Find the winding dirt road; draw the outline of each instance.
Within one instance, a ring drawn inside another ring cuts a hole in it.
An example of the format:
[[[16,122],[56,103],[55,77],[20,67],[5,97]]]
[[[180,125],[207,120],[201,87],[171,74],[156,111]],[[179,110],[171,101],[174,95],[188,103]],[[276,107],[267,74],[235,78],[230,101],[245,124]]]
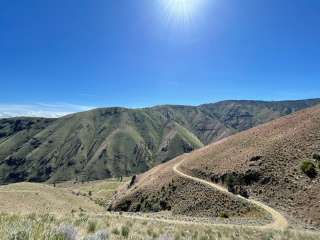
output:
[[[286,218],[282,214],[278,212],[274,209],[266,205],[261,202],[251,199],[247,199],[241,196],[232,194],[225,188],[221,186],[205,180],[188,175],[182,172],[179,168],[185,159],[181,160],[181,161],[174,165],[173,170],[177,175],[208,186],[224,193],[251,203],[269,213],[272,217],[273,221],[265,225],[250,225],[230,224],[203,222],[192,221],[173,219],[166,219],[162,217],[153,217],[141,215],[136,215],[121,213],[122,214],[116,213],[109,213],[109,214],[123,217],[133,219],[141,220],[150,221],[150,220],[160,222],[172,224],[195,225],[207,226],[224,227],[234,228],[241,227],[251,228],[263,230],[284,230],[288,228],[288,222]]]
[[[246,227],[251,227],[263,229],[285,230],[288,226],[288,222],[286,218],[280,213],[274,209],[268,206],[261,202],[252,199],[248,199],[243,197],[239,195],[236,195],[238,198],[250,203],[264,210],[270,214],[274,220],[270,223],[266,225],[258,226],[247,226],[246,224]],[[231,193],[225,188],[221,186],[205,180],[188,175],[182,172],[179,168],[181,164],[186,160],[184,159],[178,163],[173,167],[173,171],[180,176],[191,180],[208,186],[213,188],[226,194],[235,196],[235,195]]]

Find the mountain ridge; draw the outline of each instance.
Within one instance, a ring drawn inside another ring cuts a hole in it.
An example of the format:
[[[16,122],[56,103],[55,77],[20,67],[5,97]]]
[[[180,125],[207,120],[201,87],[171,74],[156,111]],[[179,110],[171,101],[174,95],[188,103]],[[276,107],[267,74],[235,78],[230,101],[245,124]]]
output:
[[[179,155],[193,150],[236,133],[291,113],[320,103],[320,99],[277,102],[271,102],[247,100],[237,101],[231,100],[197,106],[167,105],[138,109],[132,109],[117,107],[96,109],[52,119],[20,117],[5,119],[0,119],[0,184],[23,181],[50,182],[69,180],[90,180],[137,174],[143,172],[160,163],[165,162]]]

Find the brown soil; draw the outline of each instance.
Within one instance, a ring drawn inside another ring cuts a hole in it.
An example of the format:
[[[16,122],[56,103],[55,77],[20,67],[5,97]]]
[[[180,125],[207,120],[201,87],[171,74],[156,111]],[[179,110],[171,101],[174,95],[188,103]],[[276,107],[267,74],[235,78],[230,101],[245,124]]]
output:
[[[118,192],[110,209],[112,210],[138,212],[136,211],[150,212],[154,212],[162,210],[171,210],[176,215],[181,215],[201,217],[218,217],[222,216],[233,217],[241,217],[247,219],[259,219],[264,216],[263,212],[252,204],[240,200],[235,196],[225,194],[211,187],[195,181],[180,176],[174,172],[173,167],[182,159],[181,157],[166,164],[161,165],[142,175],[138,176],[136,182],[129,190],[127,186],[123,186]]]

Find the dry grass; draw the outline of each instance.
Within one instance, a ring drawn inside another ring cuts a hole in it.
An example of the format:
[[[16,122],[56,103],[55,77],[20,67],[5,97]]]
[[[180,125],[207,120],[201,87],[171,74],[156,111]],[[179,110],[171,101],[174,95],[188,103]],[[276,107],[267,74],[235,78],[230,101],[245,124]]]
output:
[[[320,239],[319,235],[311,233],[300,233],[292,231],[279,232],[269,231],[259,231],[251,229],[241,228],[206,227],[197,225],[193,226],[186,226],[155,222],[156,221],[129,220],[119,216],[91,216],[81,214],[72,218],[58,218],[48,215],[29,215],[23,216],[2,214],[0,217],[0,240],[17,239],[21,239],[25,240],[29,239],[40,240],[56,240],[58,235],[62,230],[70,235],[76,235],[76,239],[84,239],[88,236],[91,236],[98,232],[108,235],[110,240],[131,239],[137,239],[146,240],[150,239],[173,240],[179,239],[180,240],[190,239],[199,240],[213,239],[226,240],[240,239],[255,240],[298,240],[302,239],[307,240],[315,240]],[[88,222],[95,221],[96,227],[94,232],[87,233]],[[67,238],[61,238],[64,240],[72,240]]]
[[[66,215],[73,215],[77,213],[94,214],[102,213],[106,210],[101,206],[110,199],[114,191],[122,183],[115,179],[110,179],[110,180],[79,183],[74,184],[69,182],[58,184],[54,187],[51,185],[32,183],[23,183],[6,185],[0,187],[0,213],[17,214],[30,214],[36,212],[40,214],[51,214],[63,216]],[[89,194],[91,191],[91,197]]]
[[[75,212],[101,213],[104,209],[93,202],[88,200],[85,196],[77,196],[73,194],[68,190],[55,188],[54,187],[42,184],[28,183],[20,183],[0,187],[0,212],[12,214],[29,214],[34,213],[47,214],[47,213],[59,215],[71,214]]]
[[[111,198],[119,186],[129,181],[130,178],[123,178],[121,182],[119,179],[113,178],[113,179],[85,182],[84,183],[78,182],[63,182],[56,185],[57,188],[67,190],[72,193],[76,195],[84,196],[97,203],[104,206]]]
[[[214,239],[226,240],[237,239],[272,240],[288,239],[299,240],[297,239],[315,240],[320,238],[314,234],[308,233],[296,233],[292,231],[282,232],[266,232],[245,228],[230,228],[203,226],[198,224],[192,225],[188,225],[168,223],[151,220],[143,220],[127,218],[121,215],[116,216],[105,212],[104,209],[97,205],[86,196],[77,196],[70,192],[78,190],[85,192],[90,189],[93,196],[106,186],[111,187],[115,187],[120,184],[113,181],[107,182],[96,182],[86,183],[82,185],[75,185],[68,183],[61,184],[55,188],[47,185],[26,183],[4,186],[0,188],[0,227],[0,240],[74,240],[66,238],[59,238],[65,234],[68,236],[76,236],[75,240],[96,239],[104,240],[94,236],[107,236],[112,240],[129,239],[146,240],[150,239],[169,240],[176,240],[193,239],[197,240]],[[72,213],[71,210],[79,207],[83,208],[83,211],[78,210]],[[75,186],[74,190],[71,186]]]

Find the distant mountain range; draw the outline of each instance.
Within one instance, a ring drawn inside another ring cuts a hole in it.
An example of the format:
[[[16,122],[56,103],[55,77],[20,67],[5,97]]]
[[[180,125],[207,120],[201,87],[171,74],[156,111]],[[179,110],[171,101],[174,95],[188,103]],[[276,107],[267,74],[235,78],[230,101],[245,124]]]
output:
[[[320,103],[320,99],[274,102],[252,101],[227,101],[197,106],[179,106],[169,105],[140,109],[112,108],[104,108],[78,113],[55,119],[33,118],[20,117],[18,118],[0,119],[0,184],[24,181],[32,181],[39,182],[46,181],[51,182],[67,180],[90,180],[137,174],[145,171],[159,164],[167,161],[179,155],[193,150],[236,133],[302,109],[310,107]]]

